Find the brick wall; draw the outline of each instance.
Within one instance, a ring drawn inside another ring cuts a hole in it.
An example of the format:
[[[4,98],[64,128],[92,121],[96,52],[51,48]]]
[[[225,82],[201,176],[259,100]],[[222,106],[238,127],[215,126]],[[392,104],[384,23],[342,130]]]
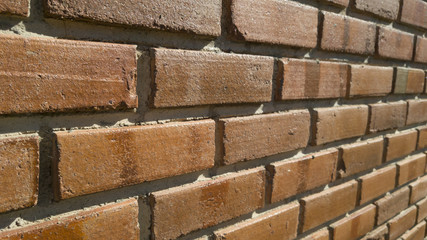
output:
[[[423,0],[145,0],[120,1],[112,0],[0,0],[0,239],[213,239],[316,239],[337,240],[360,239],[425,239],[427,219],[427,97],[425,88],[427,64],[427,1]]]

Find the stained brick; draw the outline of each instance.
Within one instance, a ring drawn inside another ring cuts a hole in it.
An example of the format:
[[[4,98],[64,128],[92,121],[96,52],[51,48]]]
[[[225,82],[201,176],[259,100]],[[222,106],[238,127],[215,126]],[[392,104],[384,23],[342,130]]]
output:
[[[401,185],[406,183],[420,176],[424,173],[426,165],[426,154],[422,153],[410,157],[410,158],[404,160],[397,163],[398,175],[398,184]]]
[[[361,188],[360,205],[367,202],[391,190],[395,187],[396,183],[396,167],[394,166],[383,168],[367,175],[363,176],[359,178]]]
[[[320,230],[311,234],[306,237],[301,239],[302,240],[329,240],[330,238],[330,234],[328,229],[326,228],[324,228]]]
[[[424,200],[419,201],[416,205],[418,208],[418,218],[417,222],[420,222],[424,220],[427,216],[427,198],[422,199]]]
[[[427,4],[425,1],[419,0],[405,0],[404,2],[403,0],[402,11],[401,22],[413,25],[427,29]]]
[[[387,135],[386,138],[386,161],[390,161],[397,158],[406,156],[414,151],[415,151],[416,146],[417,142],[417,132],[415,131],[410,131],[402,133],[391,135]]]
[[[393,76],[393,68],[389,67],[368,66],[364,65],[351,65],[351,77],[349,87],[349,97],[362,96],[383,96],[388,94],[392,92]]]
[[[370,104],[369,107],[370,112],[369,127],[369,132],[376,132],[381,131],[398,128],[405,126],[406,121],[407,107],[407,102],[394,102],[392,103],[386,103]]]
[[[336,222],[331,225],[332,230],[333,234],[333,239],[339,240],[340,239],[357,239],[372,230],[374,226],[375,222],[376,206],[372,204],[367,206]]]
[[[427,128],[420,128],[418,129],[417,130],[419,135],[418,136],[418,142],[417,149],[422,149],[427,147]]]
[[[361,240],[387,240],[388,232],[388,227],[385,225],[381,225],[383,226],[378,227],[374,230],[367,234],[365,237],[361,238]]]
[[[380,0],[382,1],[374,0],[356,0],[355,3],[355,8],[359,10],[371,13],[382,18],[384,18],[390,20],[396,20],[398,16],[399,10],[399,0]]]
[[[396,239],[415,224],[416,220],[416,218],[417,210],[415,206],[412,206],[394,218],[388,223],[389,229],[389,240],[394,240]]]
[[[394,93],[402,94],[409,93],[421,93],[424,91],[425,77],[425,73],[423,70],[419,69],[412,69],[397,67],[395,84]]]
[[[387,195],[383,198],[375,202],[377,206],[377,225],[379,225],[385,222],[389,219],[397,214],[407,208],[409,203],[410,191],[408,187],[406,187],[397,191],[396,191],[389,195]]]
[[[417,36],[416,50],[415,55],[415,60],[416,62],[427,63],[427,38],[423,38],[419,36]]]
[[[426,229],[426,223],[427,222],[423,221],[407,232],[403,235],[401,237],[402,240],[424,240]]]
[[[30,5],[29,0],[2,0],[0,3],[0,14],[9,14],[27,17],[29,14],[29,7]]]
[[[410,203],[412,204],[427,196],[427,176],[424,176],[417,181],[413,183],[410,184],[411,192],[411,198]]]
[[[378,53],[381,57],[397,59],[408,60],[412,59],[414,44],[414,35],[400,31],[389,28],[379,27],[378,48]]]
[[[409,125],[417,123],[426,122],[427,120],[427,100],[408,100],[408,114],[406,124]]]

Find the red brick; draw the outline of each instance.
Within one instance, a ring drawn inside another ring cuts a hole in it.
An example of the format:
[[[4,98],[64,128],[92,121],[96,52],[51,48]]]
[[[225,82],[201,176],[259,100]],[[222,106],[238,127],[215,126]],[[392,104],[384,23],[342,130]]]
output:
[[[371,204],[359,210],[331,225],[332,230],[333,234],[333,239],[339,240],[342,239],[357,239],[364,235],[373,229],[375,223],[376,205]]]
[[[139,239],[138,214],[138,205],[136,199],[132,199],[119,203],[109,204],[104,206],[95,208],[91,210],[84,210],[69,216],[51,218],[47,221],[11,230],[0,232],[0,240],[34,239],[59,240],[70,239],[95,240],[114,239]]]
[[[342,165],[339,170],[339,177],[344,177],[348,176],[370,169],[374,168],[382,163],[384,142],[382,138],[380,139],[375,139],[340,147],[341,152],[342,150],[341,165]]]
[[[351,65],[351,77],[349,87],[349,97],[362,96],[383,96],[388,94],[392,92],[393,76],[393,68],[389,67],[368,66],[364,65]]]
[[[0,3],[0,14],[9,14],[27,17],[29,14],[29,7],[30,5],[29,0],[2,0]]]
[[[402,133],[391,135],[387,135],[385,139],[386,139],[386,161],[390,161],[395,159],[398,158],[403,157],[415,151],[417,142],[417,132],[415,131],[410,131]]]
[[[425,73],[423,70],[419,69],[412,69],[397,67],[395,84],[394,93],[402,94],[409,93],[422,93],[424,90],[425,77]]]
[[[59,112],[74,110],[120,109],[137,107],[137,99],[135,87],[136,75],[136,46],[103,43],[35,38],[26,38],[7,35],[2,35],[0,39],[0,52],[2,56],[0,64],[0,114],[24,113]]]
[[[370,104],[369,107],[370,113],[369,126],[369,130],[371,133],[381,131],[403,127],[404,127],[406,122],[407,106],[407,102],[394,102],[390,103],[386,103]]]
[[[347,64],[328,62],[320,62],[312,60],[294,59],[283,59],[279,61],[278,88],[277,86],[278,93],[276,99],[281,100],[308,99],[317,99],[338,98],[346,96],[346,87],[349,68]]]
[[[329,240],[330,238],[330,234],[328,229],[326,228],[324,228],[320,230],[311,234],[306,237],[300,240]]]
[[[403,235],[401,237],[402,240],[424,240],[424,238],[426,230],[426,222],[423,221],[417,225],[409,231]]]
[[[346,183],[333,187],[322,192],[311,195],[302,199],[301,201],[302,215],[302,219],[299,221],[302,221],[301,232],[304,232],[321,224],[328,221],[333,219],[355,208],[356,204],[357,190],[357,185],[358,185],[356,181],[351,181]]]
[[[402,11],[401,22],[420,27],[427,29],[427,4],[425,1],[419,0],[404,0],[403,3],[402,7]]]
[[[412,204],[418,201],[427,196],[427,176],[424,176],[417,181],[413,183],[410,184],[411,192],[411,198],[410,203]]]
[[[368,117],[368,106],[364,105],[358,105],[354,106],[348,106],[329,108],[320,108],[314,109],[314,130],[313,132],[314,136],[313,143],[316,145],[320,145],[326,143],[348,138],[364,135],[367,129]]]
[[[38,137],[23,137],[21,138],[8,138],[0,140],[0,193],[0,213],[3,212],[34,206],[36,204],[38,197],[38,185],[39,163],[39,154]]]
[[[261,168],[248,170],[218,178],[211,181],[205,181],[156,192],[151,195],[152,212],[153,216],[152,228],[153,234],[155,239],[173,239],[180,236],[199,229],[206,228],[251,212],[264,206],[265,171]]]
[[[401,185],[406,183],[424,174],[425,169],[426,165],[426,156],[424,153],[420,153],[397,163],[398,175],[398,184]]]
[[[260,215],[252,219],[228,227],[215,232],[215,239],[222,240],[256,239],[282,240],[285,239],[293,239],[297,236],[297,232],[299,211],[299,203],[291,203]]]
[[[427,198],[422,199],[424,200],[419,201],[416,205],[418,208],[418,218],[417,222],[420,222],[427,218]]]
[[[208,168],[214,166],[215,144],[215,123],[211,120],[193,122],[173,123],[158,125],[96,130],[83,130],[68,132],[56,132],[56,154],[54,164],[55,199],[63,199],[144,182],[191,172]]]
[[[423,63],[427,63],[427,38],[423,38],[419,36],[417,36],[416,50],[415,55],[415,61],[418,62]]]
[[[355,3],[355,8],[359,10],[371,13],[382,18],[384,18],[390,20],[397,20],[398,15],[399,11],[399,0],[356,0]]]
[[[368,55],[374,54],[375,48],[376,26],[375,24],[359,20],[358,19],[327,12],[323,12],[324,15],[323,30],[321,42],[321,48],[324,50],[353,53],[357,54]]]
[[[406,187],[397,191],[396,191],[389,195],[387,195],[383,198],[375,202],[377,206],[377,225],[379,225],[385,222],[389,219],[397,214],[407,208],[409,203],[410,191],[408,187]]]
[[[381,225],[383,226],[378,227],[374,230],[367,234],[365,237],[361,238],[361,240],[387,240],[388,232],[388,227],[385,225]]]
[[[416,222],[416,218],[417,210],[415,206],[412,206],[394,218],[388,223],[389,229],[389,240],[394,240],[396,239],[406,231],[410,229],[415,223]]]
[[[427,120],[427,100],[408,100],[408,114],[407,118],[406,125],[409,125],[417,123],[426,122]]]
[[[318,9],[290,1],[268,0],[227,0],[227,4],[231,15],[228,31],[232,39],[241,41],[267,43],[302,47],[307,48],[314,48],[317,44]]]
[[[155,29],[175,31],[181,31],[210,36],[219,36],[221,32],[220,24],[222,11],[221,4],[221,0],[214,0],[210,1],[196,0],[185,1],[179,0],[170,0],[167,2],[156,0],[152,1],[138,0],[124,2],[112,0],[97,1],[67,0],[66,2],[59,0],[45,0],[45,12],[47,16],[58,18],[62,18],[87,21],[94,21],[100,23],[126,25],[132,27],[141,27]]]
[[[180,50],[154,49],[152,52],[152,76],[154,85],[152,97],[152,103],[154,107],[166,107],[189,106],[212,104],[238,103],[255,102],[267,102],[271,101],[272,84],[274,63],[274,59],[270,57],[218,53]]]
[[[418,138],[418,142],[417,149],[422,149],[427,147],[427,128],[421,128],[417,129],[418,132],[419,133]]]
[[[267,156],[281,153],[302,148],[306,146],[308,142],[310,133],[310,116],[308,111],[304,110],[300,111],[292,111],[284,113],[267,114],[244,117],[231,118],[227,119],[221,119],[219,123],[223,132],[223,136],[224,156],[223,163],[227,165],[246,160],[250,160]]]
[[[396,183],[396,167],[394,166],[383,168],[367,175],[363,176],[359,178],[361,188],[360,205],[367,202],[391,190],[395,187]]]
[[[274,163],[268,166],[267,167],[272,178],[271,195],[271,202],[277,202],[292,196],[320,186],[325,185],[335,180],[335,173],[338,155],[338,150],[331,150],[294,160],[290,160]]]
[[[414,44],[414,35],[410,34],[400,31],[389,28],[379,27],[378,52],[381,57],[397,59],[408,60],[412,59]]]
[[[346,7],[349,5],[349,0],[320,0],[323,2],[334,5]]]

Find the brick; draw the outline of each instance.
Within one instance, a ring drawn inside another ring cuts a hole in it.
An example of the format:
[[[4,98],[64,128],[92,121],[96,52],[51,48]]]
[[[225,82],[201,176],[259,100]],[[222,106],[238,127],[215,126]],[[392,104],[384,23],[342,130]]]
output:
[[[302,221],[301,232],[304,232],[321,224],[337,217],[355,208],[356,204],[357,190],[357,185],[358,185],[356,181],[351,181],[346,183],[330,188],[322,192],[311,195],[302,199],[301,198],[302,219],[299,221]]]
[[[396,183],[396,175],[397,171],[395,166],[383,168],[372,173],[366,175],[359,178],[361,189],[360,204],[365,203],[391,190],[395,187]]]
[[[412,206],[394,218],[388,223],[389,229],[389,240],[394,240],[396,239],[415,224],[416,220],[416,218],[417,210],[415,206]]]
[[[272,84],[274,63],[274,59],[270,57],[253,56],[247,55],[229,54],[179,50],[155,49],[152,52],[152,72],[153,84],[152,105],[157,108],[166,107],[191,106],[213,104],[267,102],[271,101]]]
[[[248,170],[218,178],[214,180],[199,182],[152,193],[151,197],[152,213],[153,217],[152,228],[153,234],[155,239],[173,239],[180,236],[199,229],[206,228],[251,212],[264,206],[265,172],[263,168],[255,168],[257,169]]]
[[[100,23],[126,25],[126,26],[175,31],[180,31],[211,36],[219,36],[221,32],[220,26],[222,10],[221,0],[213,0],[209,1],[197,0],[183,1],[185,0],[171,0],[167,2],[156,0],[152,1],[138,0],[123,2],[112,0],[97,1],[67,0],[66,2],[59,0],[45,0],[45,14],[50,17],[89,21],[93,21]]]
[[[382,163],[384,142],[382,138],[380,139],[375,139],[349,145],[340,147],[340,150],[342,154],[339,172],[339,177],[342,178],[348,176],[370,169],[374,168]]]
[[[233,40],[251,42],[265,43],[294,46],[306,48],[314,48],[317,44],[318,12],[316,8],[311,7],[290,1],[272,0],[227,0],[227,6],[228,10],[231,14],[231,18],[229,23],[228,30],[230,36]]]
[[[406,125],[409,125],[417,123],[426,122],[427,120],[427,100],[408,100],[408,114],[407,118]]]
[[[366,55],[374,55],[375,49],[376,25],[375,24],[359,20],[358,19],[327,12],[322,12],[324,15],[323,30],[321,42],[321,49],[330,51],[345,52]]]
[[[21,138],[8,138],[0,140],[0,193],[0,213],[33,206],[37,203],[38,196],[39,152],[38,137],[23,137]]]
[[[308,99],[316,99],[339,98],[346,96],[346,87],[349,68],[347,64],[322,61],[320,62],[312,60],[290,59],[283,59],[279,61],[278,85],[277,89],[278,91],[276,99],[281,100]]]
[[[423,221],[417,225],[409,231],[402,235],[401,239],[404,240],[424,240],[424,238],[426,230],[426,222]]]
[[[422,153],[410,157],[410,158],[404,160],[397,163],[398,175],[398,184],[401,185],[406,183],[424,174],[425,169],[426,165],[426,154]]]
[[[362,105],[357,105],[355,106],[349,106],[329,108],[320,108],[314,109],[314,128],[313,133],[314,135],[313,144],[318,145],[343,139],[350,138],[363,135],[366,132],[368,120],[368,106]]]
[[[136,199],[132,199],[119,203],[109,204],[104,206],[95,208],[91,210],[84,210],[68,216],[60,217],[55,217],[46,221],[23,227],[11,230],[0,232],[0,240],[7,240],[30,239],[47,239],[52,240],[75,239],[90,240],[117,239],[139,239],[138,212],[138,205]]]
[[[215,145],[215,122],[211,120],[189,122],[110,129],[94,130],[83,130],[68,132],[56,132],[56,149],[54,159],[54,187],[56,199],[65,199],[77,196],[144,182],[210,168],[214,165]]]
[[[384,96],[392,92],[393,76],[393,68],[389,67],[368,66],[364,65],[351,65],[351,75],[348,93],[348,97],[365,96]]]
[[[306,147],[308,142],[310,133],[310,115],[308,111],[303,110],[301,111],[293,111],[281,113],[258,115],[246,117],[241,117],[225,119],[220,119],[220,128],[223,129],[223,139],[224,153],[223,164],[227,165],[246,160],[251,160],[267,156],[281,153]]]
[[[427,147],[427,128],[419,128],[418,130],[417,128],[418,134],[418,142],[417,149],[422,149]]]
[[[29,13],[29,7],[30,5],[29,0],[2,0],[0,3],[0,14],[10,14],[19,16],[28,17]]]
[[[417,62],[423,63],[427,63],[427,38],[423,38],[419,36],[417,36],[416,49],[415,55],[415,59],[413,59]]]
[[[268,166],[267,167],[272,178],[271,195],[271,202],[277,202],[292,196],[329,183],[335,180],[335,173],[338,155],[338,150],[332,150],[330,151],[326,151],[294,160],[290,160],[274,163]]]
[[[365,237],[361,238],[361,240],[387,240],[388,232],[388,227],[385,225],[381,225],[383,226],[378,227],[374,230],[367,234]]]
[[[386,103],[370,104],[369,107],[370,112],[369,127],[369,131],[372,133],[386,130],[399,128],[404,127],[406,122],[407,106],[407,102],[394,102],[390,103]]]
[[[244,222],[239,223],[215,232],[215,239],[222,240],[254,239],[268,239],[272,240],[293,239],[297,236],[298,219],[299,209],[299,204],[295,202],[278,208]]]
[[[2,35],[0,39],[0,52],[2,56],[0,63],[0,114],[58,112],[82,110],[120,109],[137,107],[137,99],[135,87],[136,75],[136,46],[103,43],[35,38],[26,38],[8,35]]]
[[[333,234],[333,239],[357,239],[364,235],[373,229],[375,222],[376,206],[372,204],[367,206],[336,222],[331,225],[332,230]]]
[[[419,69],[412,69],[397,67],[395,84],[394,93],[400,94],[411,93],[422,93],[424,90],[425,77],[425,73],[423,70]]]
[[[377,205],[377,225],[379,225],[383,223],[408,207],[409,201],[410,191],[408,187],[406,187],[397,191],[396,191],[389,195],[387,195],[383,198],[375,202],[375,205]]]
[[[416,146],[417,142],[417,132],[415,131],[409,131],[403,133],[391,135],[386,135],[386,161],[390,161],[395,159],[398,158],[403,157],[415,151]]]
[[[390,20],[397,20],[398,15],[399,11],[399,0],[384,0],[380,1],[376,0],[356,0],[355,3],[355,8],[362,11],[371,13],[382,18]]]
[[[328,229],[326,228],[324,228],[320,230],[311,234],[306,237],[301,239],[302,240],[329,240],[330,238],[330,234]]]
[[[422,199],[424,200],[419,201],[416,205],[418,208],[418,218],[417,222],[420,222],[427,218],[427,198]]]
[[[402,9],[401,22],[427,29],[427,14],[426,16],[427,8],[427,3],[421,0],[407,0],[403,1]]]
[[[414,35],[410,34],[400,31],[389,28],[379,27],[378,48],[378,53],[381,57],[388,58],[406,60],[412,60],[414,45]]]
[[[417,181],[413,183],[410,184],[411,193],[411,197],[410,202],[412,204],[418,201],[427,196],[427,176],[424,176]]]
[[[328,4],[335,5],[339,6],[346,7],[349,5],[349,0],[320,0],[323,2]]]

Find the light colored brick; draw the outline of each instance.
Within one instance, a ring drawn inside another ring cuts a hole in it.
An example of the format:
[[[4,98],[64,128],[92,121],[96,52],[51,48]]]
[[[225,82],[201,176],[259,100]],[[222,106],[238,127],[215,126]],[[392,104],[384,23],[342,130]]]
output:
[[[417,36],[416,50],[415,55],[415,61],[418,62],[423,63],[427,63],[427,38],[423,38],[419,36]]]
[[[424,221],[418,224],[410,230],[403,235],[401,237],[402,240],[424,240],[426,229],[426,222]]]
[[[326,228],[324,228],[311,234],[306,237],[301,239],[302,240],[329,240],[330,238],[330,234],[328,229]]]
[[[389,231],[389,240],[394,240],[396,239],[406,231],[410,229],[415,224],[416,220],[416,218],[417,210],[415,206],[412,206],[394,218],[388,223]]]
[[[351,65],[351,77],[349,87],[349,97],[364,96],[383,96],[388,94],[392,92],[393,76],[393,68],[389,67],[384,67],[361,65]]]
[[[413,69],[397,67],[395,84],[394,93],[401,94],[422,93],[424,90],[425,78],[425,74],[424,70],[418,69]]]
[[[334,239],[357,239],[364,235],[373,229],[375,222],[376,206],[372,204],[367,206],[336,222],[331,225],[332,230]]]
[[[407,118],[406,125],[409,125],[417,123],[426,122],[427,120],[427,100],[408,100],[408,114]]]
[[[406,156],[415,151],[417,142],[417,132],[415,131],[407,131],[409,132],[405,132],[397,134],[390,135],[386,135],[386,155],[385,160],[388,161],[394,160],[394,159]]]
[[[413,55],[414,41],[414,35],[401,31],[390,28],[379,27],[378,48],[378,53],[381,57],[388,58],[406,60],[411,60]]]
[[[365,237],[361,238],[361,240],[387,240],[388,232],[388,227],[385,225],[381,225],[383,226],[378,227],[374,230],[367,234]]]
[[[427,176],[424,176],[415,182],[410,184],[411,192],[411,196],[410,203],[412,204],[418,201],[427,196]]]
[[[384,18],[390,20],[397,20],[398,15],[399,11],[399,7],[400,3],[399,0],[356,0],[355,3],[355,8],[362,11],[371,13],[382,18]]]
[[[409,158],[398,162],[397,164],[398,174],[398,184],[401,185],[406,183],[424,174],[424,173],[426,166],[426,156],[424,153],[420,153]]]
[[[417,222],[420,222],[426,219],[427,215],[427,197],[416,203],[416,205],[418,208],[418,217]]]
[[[368,174],[359,178],[361,188],[360,199],[360,205],[367,202],[391,190],[395,187],[396,183],[396,175],[397,171],[395,166],[391,166],[389,167],[383,168],[375,171],[375,172]]]
[[[402,7],[402,11],[401,22],[427,29],[427,2],[426,2],[422,0],[405,0],[401,2],[403,3]]]
[[[418,133],[418,142],[417,149],[422,149],[427,147],[427,127],[423,128],[421,128],[417,129]]]
[[[408,207],[410,194],[410,191],[408,187],[406,187],[391,193],[393,194],[387,195],[374,203],[376,204],[378,209],[377,212],[377,225],[384,223],[391,218]]]
[[[404,127],[406,123],[407,107],[407,102],[393,102],[391,103],[386,103],[370,104],[369,107],[370,113],[369,126],[369,130],[371,133],[381,131],[403,127]]]

